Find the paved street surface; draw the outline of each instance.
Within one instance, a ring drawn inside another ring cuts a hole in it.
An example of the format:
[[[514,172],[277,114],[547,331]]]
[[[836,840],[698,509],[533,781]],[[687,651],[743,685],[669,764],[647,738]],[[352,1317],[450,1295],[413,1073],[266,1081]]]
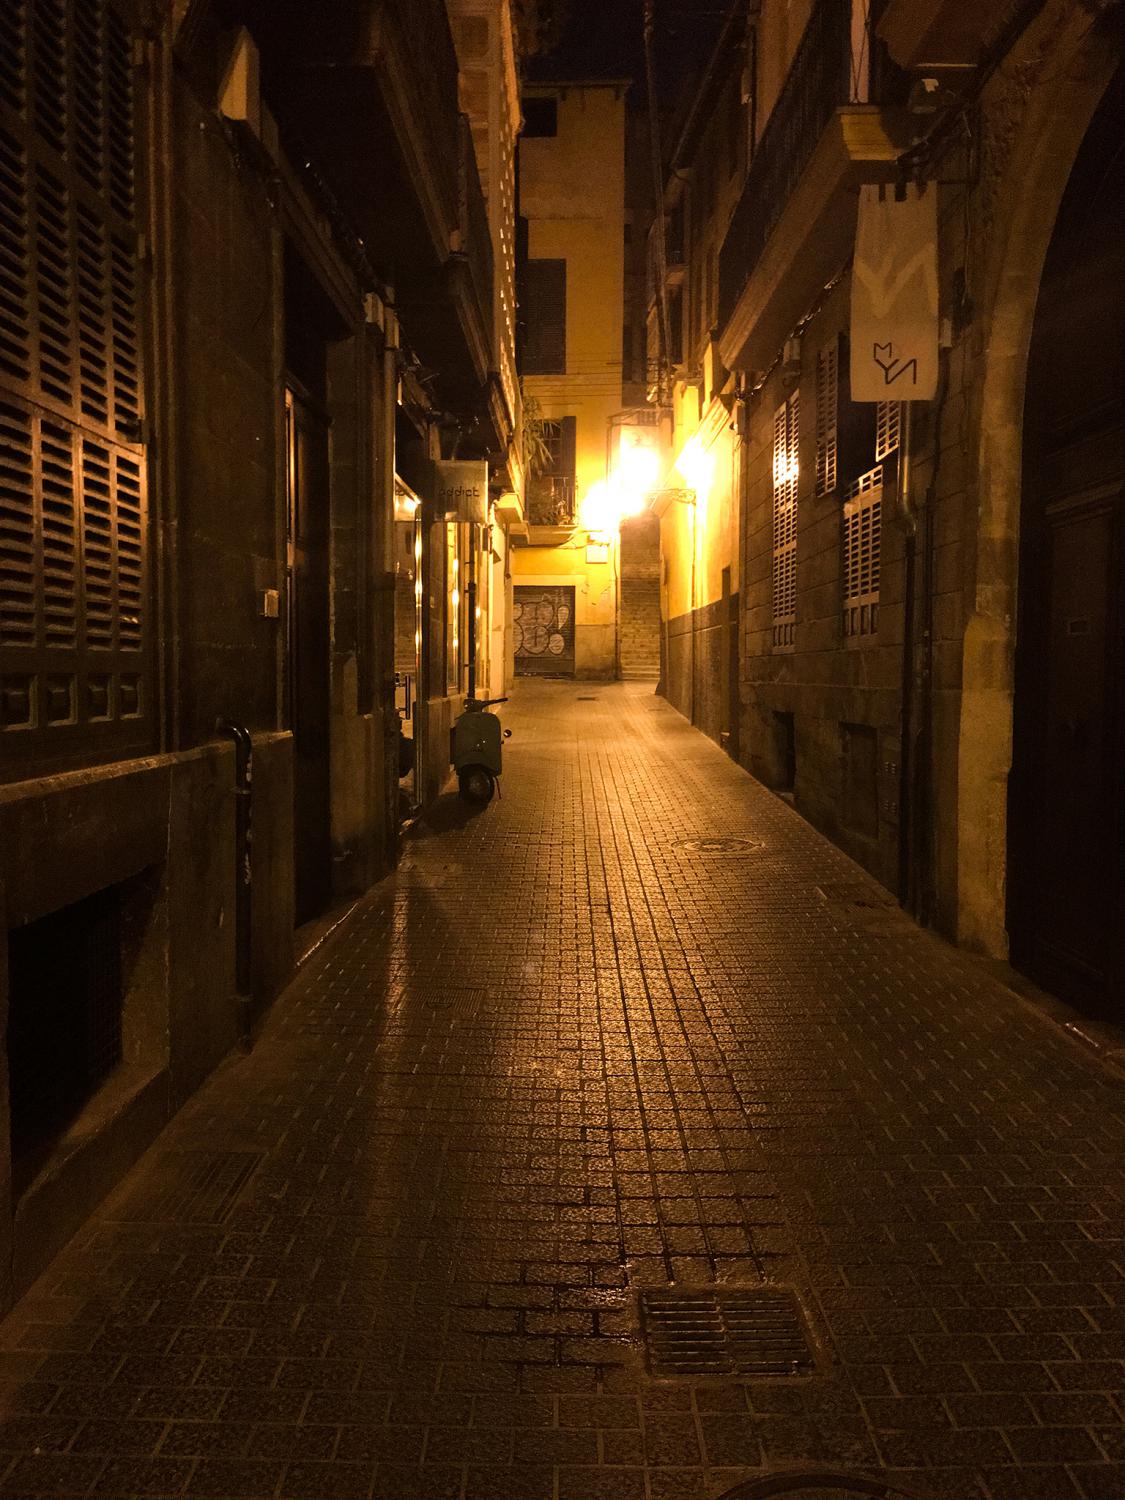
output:
[[[968,959],[914,928],[849,861],[639,685],[537,684],[519,687],[501,800],[467,821],[452,801],[408,839],[403,866],[317,951],[273,1013],[253,1055],[226,1064],[4,1326],[3,1494],[377,1497],[381,1500],[706,1500],[772,1470],[882,1474],[909,1494],[1013,1500],[1122,1500],[1125,1481],[1125,1083]],[[638,1291],[663,1284],[763,1283],[795,1287],[808,1314],[818,1372],[769,1378],[652,1379],[639,1336]],[[717,838],[750,840],[741,850],[682,844]]]

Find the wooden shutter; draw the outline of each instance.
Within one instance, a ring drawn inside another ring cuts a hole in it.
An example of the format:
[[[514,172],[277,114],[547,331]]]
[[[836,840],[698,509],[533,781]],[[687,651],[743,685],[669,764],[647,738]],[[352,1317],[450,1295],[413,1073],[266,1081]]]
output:
[[[11,774],[147,749],[150,740],[148,550],[135,181],[134,75],[131,32],[113,0],[6,0],[0,8],[0,604],[0,757]]]
[[[877,403],[875,455],[876,462],[880,463],[899,449],[901,430],[901,403],[894,401],[885,401]]]
[[[851,642],[877,633],[881,561],[881,514],[883,470],[877,467],[862,476],[850,487],[843,510],[843,600],[842,627],[845,638]]]
[[[526,301],[525,313],[526,337],[524,356],[524,373],[545,375],[566,373],[566,260],[529,260],[526,265],[524,282]]]
[[[839,371],[839,340],[835,339],[818,352],[816,368],[816,442],[815,453],[816,496],[821,497],[834,493],[837,482]]]
[[[772,643],[775,648],[793,647],[795,639],[796,602],[796,529],[799,474],[799,397],[795,391],[775,412],[773,453],[772,580]]]

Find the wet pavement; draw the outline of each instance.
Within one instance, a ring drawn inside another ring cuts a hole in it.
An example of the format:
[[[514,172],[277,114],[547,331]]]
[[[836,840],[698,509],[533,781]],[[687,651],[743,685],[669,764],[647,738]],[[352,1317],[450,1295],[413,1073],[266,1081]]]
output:
[[[447,806],[409,837],[400,874],[376,890],[316,952],[273,1012],[253,1054],[223,1066],[3,1326],[0,1493],[478,1500],[708,1500],[724,1494],[912,1494],[1004,1500],[1121,1500],[1125,1487],[1125,1083],[971,960],[913,927],[848,860],[640,685],[527,683],[510,706],[503,798],[467,821]],[[645,1356],[637,1306],[643,1290],[666,1285],[793,1288],[813,1374],[653,1378]],[[813,1490],[797,1476],[812,1469],[894,1482]],[[793,1487],[751,1483],[790,1473]]]

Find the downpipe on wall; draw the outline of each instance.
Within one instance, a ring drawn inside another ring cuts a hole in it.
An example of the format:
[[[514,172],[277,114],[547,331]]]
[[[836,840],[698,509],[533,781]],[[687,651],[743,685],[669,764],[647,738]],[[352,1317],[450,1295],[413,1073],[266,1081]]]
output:
[[[249,730],[244,726],[220,717],[215,729],[233,739],[235,750],[235,986],[234,1005],[239,1046],[244,1052],[251,1050],[252,964],[251,933],[252,911],[252,742]]]

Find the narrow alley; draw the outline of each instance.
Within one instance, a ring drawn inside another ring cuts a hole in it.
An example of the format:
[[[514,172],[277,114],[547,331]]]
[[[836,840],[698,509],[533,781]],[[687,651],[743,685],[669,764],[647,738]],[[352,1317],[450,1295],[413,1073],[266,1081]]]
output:
[[[3,1331],[3,1495],[182,1495],[460,1500],[686,1500],[782,1494],[1113,1500],[1125,1493],[1125,1092],[1119,1076],[969,957],[919,929],[851,861],[640,683],[520,682],[504,719],[512,728],[501,798],[473,817],[447,796],[408,834],[402,864],[329,933],[267,1017],[253,1052],[223,1063],[10,1316]],[[754,1352],[760,1319],[713,1356],[692,1338],[693,1375],[666,1373],[683,1349],[653,1288],[792,1289],[797,1301],[775,1300],[791,1367]]]

